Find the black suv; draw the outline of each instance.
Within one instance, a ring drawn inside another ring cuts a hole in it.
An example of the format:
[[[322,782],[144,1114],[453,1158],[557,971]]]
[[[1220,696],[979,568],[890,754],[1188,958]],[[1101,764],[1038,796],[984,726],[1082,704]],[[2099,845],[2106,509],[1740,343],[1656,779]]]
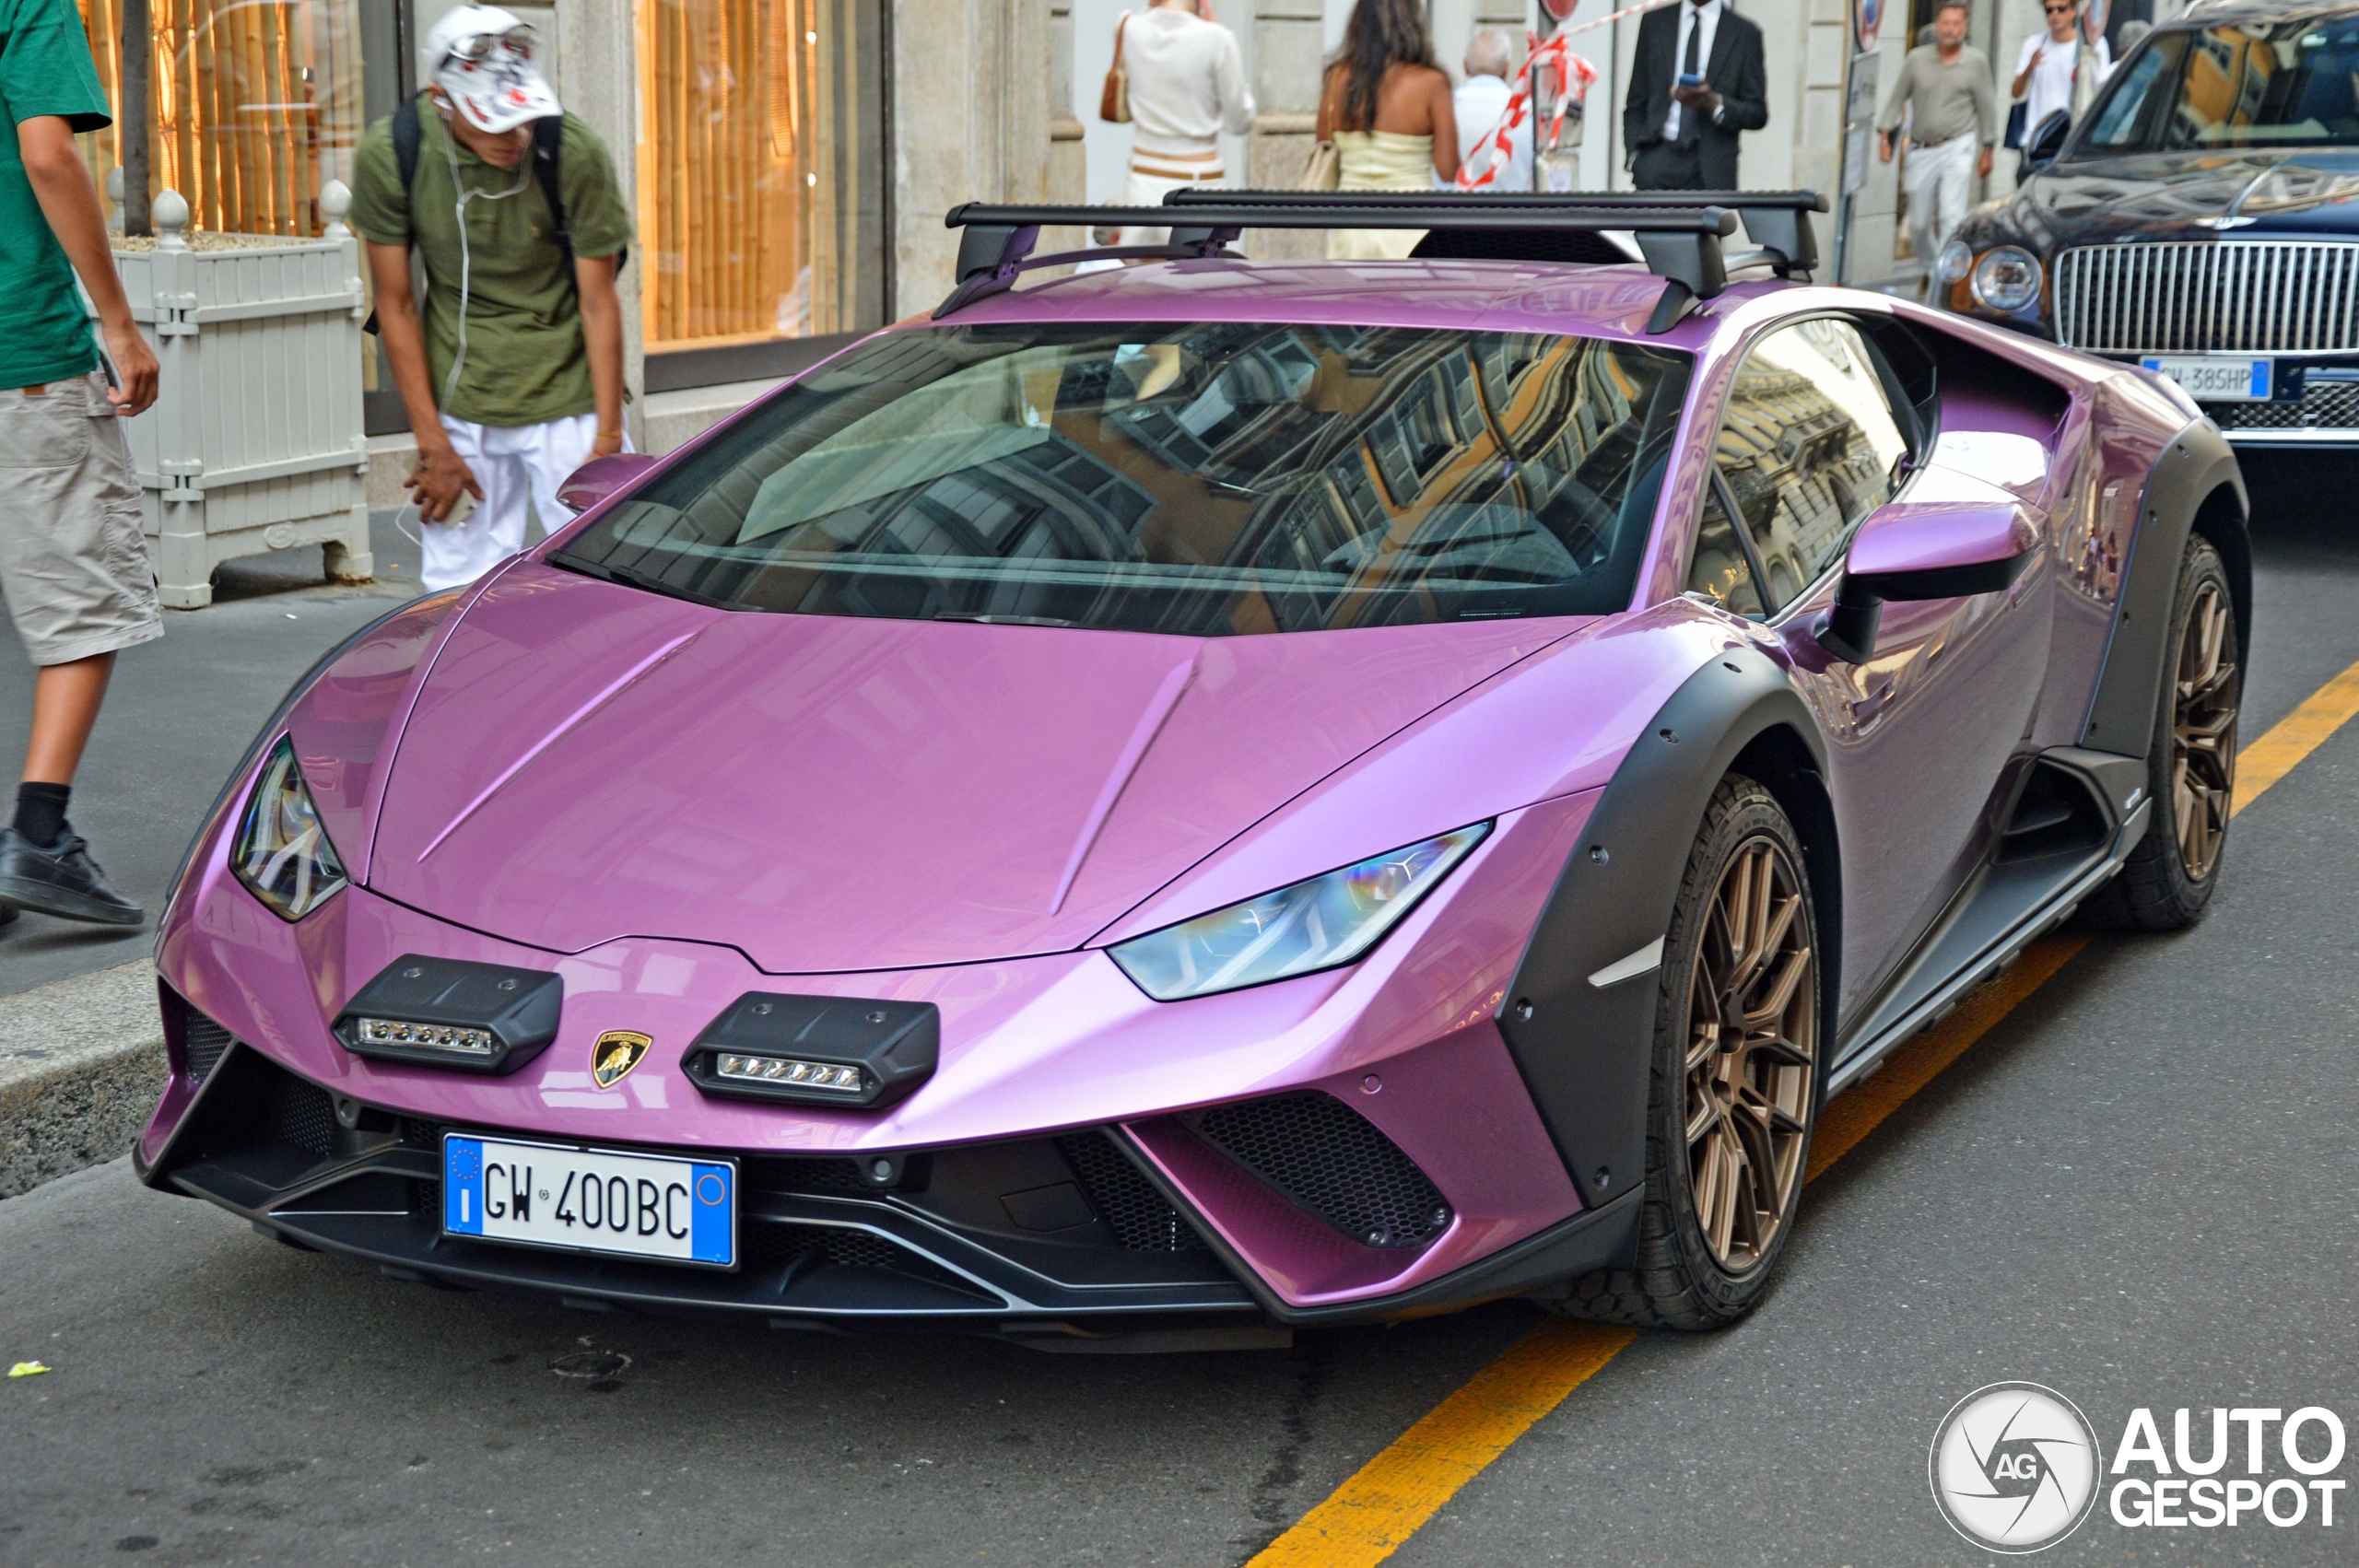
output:
[[[2035,171],[2011,198],[1977,208],[1935,262],[1934,297],[1952,310],[2034,333],[2096,355],[2141,362],[2181,383],[2237,445],[2359,446],[2359,6],[2201,1],[2149,36],[2116,68],[2081,123],[2064,132],[2060,114],[2032,135]]]

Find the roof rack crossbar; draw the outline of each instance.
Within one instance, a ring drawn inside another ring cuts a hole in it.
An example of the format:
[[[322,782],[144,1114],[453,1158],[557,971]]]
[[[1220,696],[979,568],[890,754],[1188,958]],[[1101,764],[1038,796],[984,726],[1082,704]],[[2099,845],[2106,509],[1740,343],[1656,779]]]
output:
[[[1538,230],[1636,231],[1649,267],[1668,281],[1649,331],[1667,331],[1696,299],[1712,298],[1727,284],[1719,242],[1737,229],[1737,213],[1706,202],[1590,203],[1580,197],[1526,202],[1467,196],[1366,193],[1288,193],[1214,201],[1216,193],[1200,193],[1204,199],[1151,208],[964,204],[946,214],[945,226],[961,229],[957,287],[934,313],[938,320],[980,298],[1010,287],[1020,271],[1052,260],[1030,258],[1041,227],[1172,227],[1172,247],[1154,254],[1211,255],[1245,228],[1403,228],[1520,232]],[[1114,255],[1112,249],[1059,253],[1058,262]],[[1173,226],[1173,205],[1185,206],[1190,224]]]
[[[1479,192],[1453,194],[1446,200],[1489,208],[1550,210],[1575,208],[1627,215],[1719,208],[1737,213],[1753,245],[1771,255],[1761,257],[1781,275],[1815,270],[1820,257],[1811,215],[1829,212],[1831,204],[1823,193],[1810,190],[1766,191],[1565,193]],[[1428,205],[1434,198],[1416,193],[1245,192],[1177,190],[1166,195],[1165,205],[1188,207],[1238,201],[1310,208],[1346,200],[1357,205]]]
[[[1095,260],[1244,258],[1224,249],[1241,232],[1237,227],[1173,226],[1170,242],[1159,245],[1098,246],[1034,256],[1040,224],[979,223],[964,226],[957,262],[957,284],[932,316],[937,321],[982,298],[1011,288],[1020,272],[1048,266]]]

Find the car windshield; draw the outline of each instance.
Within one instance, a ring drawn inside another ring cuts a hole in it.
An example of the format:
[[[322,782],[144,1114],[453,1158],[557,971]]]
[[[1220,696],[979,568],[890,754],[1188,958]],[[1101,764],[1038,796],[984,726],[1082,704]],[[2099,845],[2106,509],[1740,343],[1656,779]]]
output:
[[[2159,32],[2118,74],[2095,109],[2079,151],[2125,152],[2315,146],[2359,146],[2359,18],[2313,18],[2246,23]]]
[[[1209,636],[1614,611],[1627,608],[1691,367],[1684,354],[1574,336],[1391,327],[1177,323],[945,327],[888,333],[813,373],[572,539],[552,559],[561,567],[732,609],[888,618],[991,620]]]

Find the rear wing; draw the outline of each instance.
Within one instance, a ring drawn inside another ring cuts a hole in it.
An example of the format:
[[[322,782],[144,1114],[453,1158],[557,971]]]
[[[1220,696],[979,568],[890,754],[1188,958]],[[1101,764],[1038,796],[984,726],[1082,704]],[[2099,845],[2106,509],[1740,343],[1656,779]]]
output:
[[[1422,257],[1603,262],[1624,259],[1605,236],[1619,231],[1634,235],[1647,265],[1667,283],[1648,324],[1649,333],[1667,332],[1695,303],[1722,291],[1731,267],[1766,266],[1782,277],[1816,267],[1818,253],[1811,214],[1828,211],[1826,198],[1814,192],[1516,193],[1234,192],[1175,191],[1159,207],[962,205],[946,215],[946,226],[961,229],[957,287],[934,313],[936,320],[1013,286],[1021,271],[1098,259],[1164,259],[1237,255],[1226,248],[1248,228],[1305,229],[1393,228],[1427,230],[1414,254]],[[1158,245],[1101,246],[1035,256],[1040,228],[1050,227],[1170,228],[1169,241]],[[1731,255],[1722,247],[1742,221],[1755,249]]]

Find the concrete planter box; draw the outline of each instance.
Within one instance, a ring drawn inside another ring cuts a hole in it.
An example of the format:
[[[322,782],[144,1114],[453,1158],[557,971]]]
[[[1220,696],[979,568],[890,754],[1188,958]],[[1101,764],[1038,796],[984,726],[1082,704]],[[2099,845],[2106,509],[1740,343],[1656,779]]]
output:
[[[319,240],[184,234],[189,207],[174,192],[160,193],[153,206],[157,237],[151,241],[116,239],[114,258],[134,313],[160,361],[159,396],[152,408],[125,426],[145,497],[146,527],[163,605],[190,610],[211,603],[211,570],[223,560],[299,545],[322,545],[327,576],[346,582],[370,579],[361,375],[364,306],[358,242],[340,220],[350,198],[339,181],[321,195],[329,232]]]

